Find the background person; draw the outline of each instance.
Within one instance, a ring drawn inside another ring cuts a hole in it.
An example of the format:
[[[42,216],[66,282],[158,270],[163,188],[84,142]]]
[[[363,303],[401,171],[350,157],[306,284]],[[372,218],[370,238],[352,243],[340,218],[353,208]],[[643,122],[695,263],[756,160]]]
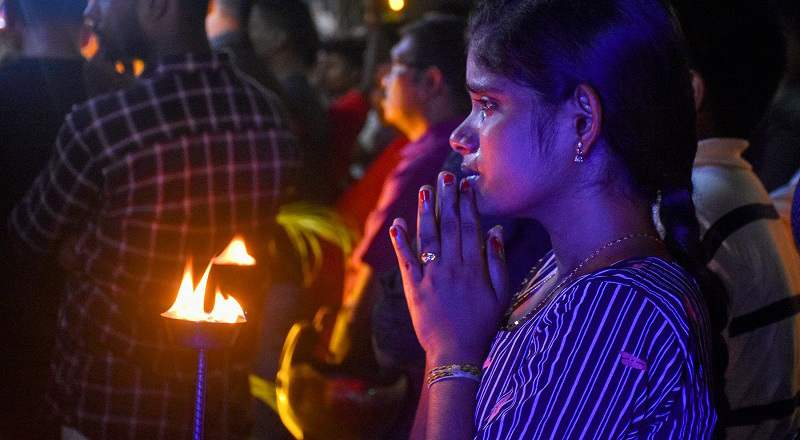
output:
[[[319,51],[313,73],[313,79],[324,99],[326,106],[330,106],[338,99],[360,85],[364,74],[364,58],[367,45],[365,37],[339,37],[323,41]]]
[[[67,284],[62,293],[49,399],[65,438],[116,439],[187,439],[191,430],[197,355],[168,341],[160,314],[174,303],[185,262],[191,257],[197,274],[236,235],[243,235],[258,263],[263,255],[258,246],[274,233],[273,221],[279,205],[291,194],[299,166],[298,147],[276,96],[238,73],[225,53],[212,53],[203,27],[208,1],[188,0],[141,1],[135,0],[92,0],[85,12],[109,60],[142,59],[146,70],[125,90],[101,95],[75,107],[68,115],[56,141],[53,158],[12,213],[10,225],[20,247],[50,260],[61,249],[74,256]],[[247,379],[255,347],[239,345],[233,352],[228,367],[220,354],[209,353],[205,427],[208,438],[244,438],[248,433],[249,385]],[[263,309],[263,298],[256,294],[239,298],[255,326],[258,320],[253,314]],[[239,343],[252,333],[242,333]]]
[[[0,66],[0,200],[0,225],[6,225],[12,209],[47,163],[53,152],[53,145],[59,129],[72,106],[88,99],[83,74],[84,59],[80,51],[82,39],[88,33],[82,20],[86,0],[5,0],[4,4],[9,27],[1,32],[17,34],[21,43],[19,56]],[[3,287],[0,339],[4,354],[0,363],[0,414],[9,415],[0,419],[0,438],[51,438],[55,436],[55,428],[45,421],[44,395],[50,374],[49,365],[56,331],[55,324],[59,297],[57,293],[63,284],[64,275],[59,268],[41,268],[27,260],[22,259],[13,251],[7,230],[3,227],[0,232],[0,283]]]
[[[381,102],[386,121],[394,126],[409,139],[409,143],[402,147],[398,163],[390,172],[383,183],[380,196],[366,220],[361,240],[357,243],[348,263],[345,275],[341,315],[340,320],[353,322],[348,327],[347,338],[349,347],[348,360],[362,368],[375,363],[372,350],[370,321],[372,311],[382,288],[382,277],[391,276],[398,265],[392,255],[391,242],[383,232],[389,227],[393,218],[414,212],[414,203],[408,201],[420,185],[434,181],[450,152],[448,140],[451,132],[463,118],[469,103],[463,86],[465,53],[462,36],[466,25],[465,20],[451,16],[437,16],[424,18],[411,23],[401,32],[402,38],[392,49],[392,67],[382,80],[384,96]],[[345,345],[334,341],[334,345]]]
[[[729,439],[784,439],[800,422],[795,396],[800,390],[800,363],[797,354],[800,319],[797,308],[792,306],[800,289],[800,258],[763,185],[743,156],[748,148],[747,139],[766,110],[781,78],[784,63],[783,40],[777,21],[763,4],[748,0],[675,1],[682,28],[687,38],[697,114],[697,131],[700,139],[692,175],[694,187],[693,197],[702,232],[709,268],[719,276],[729,295],[729,321],[725,334],[729,357],[725,378],[725,389],[730,409],[717,406]]]
[[[775,9],[781,23],[786,42],[786,67],[779,87],[762,121],[750,137],[751,146],[745,151],[744,156],[753,166],[754,171],[759,177],[768,191],[772,192],[787,182],[800,168],[800,132],[800,81],[800,3],[793,0],[771,0],[763,5],[765,9]],[[793,183],[792,192],[796,184],[796,178]],[[775,46],[770,52],[780,47]]]
[[[377,39],[379,35],[375,25],[371,25],[369,33],[370,44],[363,38],[339,38],[326,41],[318,53],[313,80],[319,88],[326,102],[326,113],[329,130],[327,145],[331,159],[329,163],[330,180],[328,184],[337,187],[336,194],[337,201],[351,183],[349,172],[356,150],[358,137],[366,122],[368,114],[371,108],[369,94],[373,81],[374,64],[378,47]],[[368,46],[370,53],[366,53]]]
[[[0,164],[4,170],[0,184],[3,189],[0,201],[0,214],[5,222],[15,203],[19,200],[49,159],[56,135],[72,105],[88,99],[83,82],[82,67],[85,61],[80,52],[82,39],[86,33],[82,15],[87,2],[83,0],[55,1],[6,0],[6,8],[10,25],[20,34],[21,47],[20,56],[0,68]]]
[[[280,96],[281,89],[268,64],[257,56],[248,32],[248,26],[252,5],[252,0],[215,0],[206,19],[206,30],[211,46],[214,50],[228,52],[237,68]]]
[[[326,115],[319,92],[308,79],[320,45],[319,37],[308,6],[304,1],[267,0],[254,0],[247,28],[256,56],[270,68],[280,87],[280,94],[288,111],[292,127],[303,153],[303,177],[298,183],[299,198],[318,204],[332,205],[337,193],[337,185],[332,185],[329,165],[334,158],[327,144],[329,134]]]

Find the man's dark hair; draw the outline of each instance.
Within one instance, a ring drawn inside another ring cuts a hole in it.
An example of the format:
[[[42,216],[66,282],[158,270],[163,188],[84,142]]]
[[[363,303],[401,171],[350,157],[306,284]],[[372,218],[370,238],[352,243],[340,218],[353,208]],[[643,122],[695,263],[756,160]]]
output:
[[[179,0],[178,3],[184,18],[185,16],[189,21],[185,23],[193,27],[197,23],[204,23],[204,21],[209,9],[210,0]]]
[[[254,0],[254,5],[259,5],[258,12],[267,26],[284,31],[287,35],[288,43],[293,50],[307,66],[312,66],[316,59],[317,52],[320,47],[320,39],[310,11],[305,2],[301,0]]]
[[[27,25],[34,25],[45,22],[54,21],[66,21],[81,22],[83,19],[83,12],[87,5],[87,0],[6,0],[6,12],[10,22],[17,22]]]
[[[252,0],[214,0],[214,6],[219,9],[227,15],[237,17],[243,25],[246,25],[252,8]]]
[[[364,52],[366,48],[366,42],[364,38],[350,37],[342,37],[328,40],[322,43],[322,50],[329,53],[334,53],[342,56],[347,63],[352,67],[359,68],[363,66],[364,58]]]
[[[411,23],[400,30],[401,37],[410,37],[412,41],[412,49],[413,65],[418,68],[437,67],[443,74],[444,80],[455,97],[460,94],[466,95],[465,88],[466,66],[466,44],[464,36],[467,24],[466,20],[455,15],[435,13],[427,15],[420,19]]]
[[[772,0],[771,4],[786,33],[797,39],[800,39],[800,3],[796,0]]]
[[[712,113],[714,136],[748,138],[768,107],[783,75],[785,64],[785,43],[779,23],[772,10],[760,1],[752,0],[676,0],[674,3],[689,50],[691,68],[701,75],[705,83],[705,97]]]

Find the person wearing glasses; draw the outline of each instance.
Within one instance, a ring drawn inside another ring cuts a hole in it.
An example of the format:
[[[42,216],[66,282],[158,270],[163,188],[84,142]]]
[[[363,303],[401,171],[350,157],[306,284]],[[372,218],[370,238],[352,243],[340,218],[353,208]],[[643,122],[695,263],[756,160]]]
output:
[[[397,331],[410,336],[410,340],[395,340],[395,349],[392,353],[373,352],[371,320],[374,307],[398,272],[391,241],[385,232],[395,217],[413,215],[416,209],[413,199],[420,185],[433,183],[452,150],[449,145],[449,135],[469,112],[469,99],[465,87],[466,46],[463,37],[466,26],[466,20],[452,15],[439,14],[426,16],[401,28],[401,38],[391,51],[391,66],[381,79],[382,95],[380,103],[386,121],[410,141],[397,150],[384,153],[398,156],[385,158],[396,163],[384,180],[377,202],[364,221],[363,235],[347,264],[342,305],[335,327],[348,329],[332,339],[329,349],[349,365],[355,365],[358,371],[375,372],[378,367],[397,367],[396,354],[404,348],[413,352],[419,349],[412,332]],[[405,426],[391,430],[395,439],[408,432],[413,406],[397,410],[408,415]]]

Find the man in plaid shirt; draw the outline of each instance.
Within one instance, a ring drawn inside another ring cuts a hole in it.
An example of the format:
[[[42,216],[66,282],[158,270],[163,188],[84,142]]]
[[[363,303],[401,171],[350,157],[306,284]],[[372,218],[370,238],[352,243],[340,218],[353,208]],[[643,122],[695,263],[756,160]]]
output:
[[[86,12],[106,54],[115,59],[142,58],[147,68],[133,85],[121,91],[104,95],[72,108],[57,138],[54,158],[13,212],[9,226],[31,250],[52,255],[66,248],[75,258],[71,277],[64,292],[58,318],[59,331],[52,368],[54,385],[50,397],[66,438],[117,439],[189,439],[192,417],[196,352],[169,345],[159,316],[175,299],[186,259],[193,258],[199,270],[238,233],[257,245],[271,232],[275,211],[294,187],[298,166],[298,149],[276,97],[234,69],[226,56],[210,52],[203,27],[208,0],[91,0]],[[247,433],[241,419],[248,410],[247,363],[234,354],[232,359],[209,359],[206,439],[230,429],[233,439]],[[227,428],[219,423],[220,414],[228,414]]]

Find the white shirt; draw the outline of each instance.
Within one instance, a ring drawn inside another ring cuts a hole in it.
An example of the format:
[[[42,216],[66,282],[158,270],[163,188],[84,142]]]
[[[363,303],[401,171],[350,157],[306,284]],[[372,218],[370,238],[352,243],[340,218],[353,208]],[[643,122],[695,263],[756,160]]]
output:
[[[729,292],[729,320],[743,317],[800,293],[800,257],[791,237],[778,219],[761,219],[747,224],[734,232],[724,240],[708,266],[720,277]],[[790,316],[737,335],[730,335],[730,327],[725,333],[729,351],[729,364],[726,374],[726,392],[733,411],[740,409],[792,399],[798,392],[800,371],[800,314]],[[705,139],[699,143],[693,171],[694,200],[703,233],[724,215],[741,206],[752,204],[772,204],[768,193],[741,154],[749,145],[744,139]],[[757,424],[728,427],[729,440],[756,439],[760,440],[783,439],[791,429],[800,423],[800,414],[795,407],[790,416],[779,419],[767,419]],[[752,415],[758,412],[751,408],[739,412]]]
[[[791,224],[791,209],[796,188],[800,179],[800,170],[798,170],[786,184],[770,192],[770,196],[779,214],[784,225],[790,236],[792,235]]]

